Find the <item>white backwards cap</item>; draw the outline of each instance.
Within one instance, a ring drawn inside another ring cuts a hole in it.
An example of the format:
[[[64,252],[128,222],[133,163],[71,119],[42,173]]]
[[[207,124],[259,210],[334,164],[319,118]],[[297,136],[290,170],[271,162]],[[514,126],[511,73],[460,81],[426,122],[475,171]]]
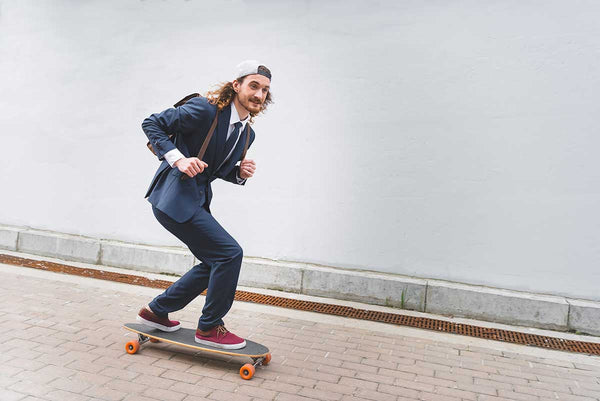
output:
[[[257,74],[262,75],[270,79],[271,79],[271,73],[269,69],[255,60],[246,60],[237,65],[237,70],[236,79],[249,75],[253,74]]]

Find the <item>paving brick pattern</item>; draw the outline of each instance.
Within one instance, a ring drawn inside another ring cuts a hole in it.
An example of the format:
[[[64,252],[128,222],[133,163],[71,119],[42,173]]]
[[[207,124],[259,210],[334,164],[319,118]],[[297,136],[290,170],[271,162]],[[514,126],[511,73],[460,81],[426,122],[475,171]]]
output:
[[[23,276],[16,267],[15,273],[2,274],[0,285],[0,400],[60,400],[192,401],[201,400],[248,401],[253,400],[297,401],[321,400],[344,401],[464,400],[481,401],[515,400],[520,401],[587,401],[600,400],[600,368],[597,363],[588,365],[470,346],[388,334],[249,311],[234,307],[226,318],[226,324],[233,332],[269,346],[274,358],[268,367],[259,367],[253,379],[246,382],[239,377],[238,370],[248,359],[206,354],[164,344],[145,344],[137,355],[126,355],[123,344],[136,337],[121,328],[122,323],[133,320],[139,307],[149,301],[149,297],[123,291],[88,285],[90,278],[74,284],[54,280],[52,274],[42,277]],[[175,315],[188,327],[194,327],[202,306],[193,303]]]

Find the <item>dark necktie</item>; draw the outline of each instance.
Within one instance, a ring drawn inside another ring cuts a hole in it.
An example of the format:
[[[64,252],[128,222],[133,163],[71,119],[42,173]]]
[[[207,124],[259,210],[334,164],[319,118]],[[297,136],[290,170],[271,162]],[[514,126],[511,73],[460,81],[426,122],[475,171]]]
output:
[[[239,134],[240,128],[242,124],[241,122],[236,122],[234,125],[234,130],[226,141],[225,146],[225,150],[224,157],[227,158],[238,138]]]
[[[218,170],[221,171],[228,171],[236,164],[243,152],[245,145],[246,139],[246,135],[248,132],[248,125],[244,131],[245,132],[240,132],[240,137],[232,152],[230,157],[222,163]]]

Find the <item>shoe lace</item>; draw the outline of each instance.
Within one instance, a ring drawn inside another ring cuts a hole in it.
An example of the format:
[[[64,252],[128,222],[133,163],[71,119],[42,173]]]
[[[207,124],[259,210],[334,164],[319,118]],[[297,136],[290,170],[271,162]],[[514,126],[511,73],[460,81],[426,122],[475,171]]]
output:
[[[228,332],[228,330],[222,325],[218,325],[216,329],[217,337],[220,333],[221,336],[225,336]]]

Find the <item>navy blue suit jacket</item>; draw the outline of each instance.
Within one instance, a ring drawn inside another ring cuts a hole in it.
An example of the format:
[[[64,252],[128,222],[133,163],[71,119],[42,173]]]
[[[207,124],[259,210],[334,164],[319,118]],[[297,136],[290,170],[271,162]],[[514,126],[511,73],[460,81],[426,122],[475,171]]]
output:
[[[185,157],[196,157],[205,139],[216,112],[216,106],[209,103],[206,98],[196,96],[180,107],[168,109],[160,113],[153,114],[142,122],[142,128],[156,152],[158,159],[162,161],[145,196],[150,203],[177,222],[182,223],[191,218],[200,206],[210,211],[209,205],[212,198],[211,182],[218,177],[236,184],[239,168],[236,164],[241,158],[243,150],[238,146],[227,162],[219,169],[215,171],[225,158],[225,143],[231,115],[231,104],[220,112],[217,125],[203,158],[208,165],[204,172],[186,180],[180,180],[182,174],[178,168],[171,168],[163,155],[176,147]],[[250,147],[255,137],[254,131],[250,128]],[[238,141],[246,141],[245,129]],[[168,137],[175,133],[174,144]]]

